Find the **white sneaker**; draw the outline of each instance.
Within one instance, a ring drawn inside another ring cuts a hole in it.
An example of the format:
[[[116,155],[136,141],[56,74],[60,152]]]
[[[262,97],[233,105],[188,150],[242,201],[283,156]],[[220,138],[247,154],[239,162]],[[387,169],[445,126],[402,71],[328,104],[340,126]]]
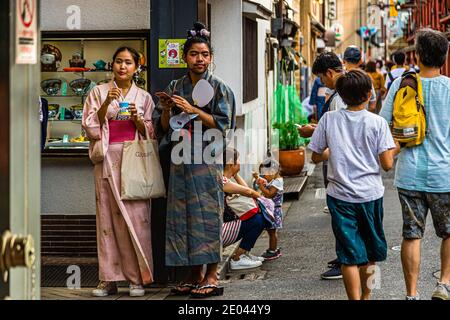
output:
[[[142,285],[136,285],[130,284],[129,289],[129,293],[130,297],[141,297],[145,295],[145,290]]]
[[[450,300],[450,285],[445,284],[447,283],[438,282],[433,293],[432,294],[432,300]]]
[[[242,254],[237,262],[232,259],[230,261],[230,268],[232,271],[236,270],[253,269],[261,266],[263,262],[259,261],[254,261],[250,259],[247,255]]]
[[[97,287],[97,288],[92,291],[92,295],[95,297],[108,297],[106,296],[117,294],[118,290],[117,291],[117,286],[115,282],[101,281],[100,281]]]
[[[330,213],[329,210],[328,206],[325,206],[323,210],[323,213],[329,214]]]
[[[253,261],[258,261],[263,262],[266,260],[262,257],[253,255],[248,252],[244,254],[246,255],[246,256]]]

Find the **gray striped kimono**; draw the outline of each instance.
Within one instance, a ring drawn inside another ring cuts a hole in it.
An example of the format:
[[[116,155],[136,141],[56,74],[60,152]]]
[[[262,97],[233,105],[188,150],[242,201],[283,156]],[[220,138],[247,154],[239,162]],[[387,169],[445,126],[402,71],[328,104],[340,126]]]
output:
[[[191,266],[221,262],[221,228],[224,205],[224,197],[222,189],[222,174],[223,166],[218,164],[207,164],[203,161],[198,164],[175,164],[171,161],[168,191],[166,225],[166,254],[165,258],[167,266]],[[214,87],[215,95],[211,102],[201,110],[213,115],[216,126],[222,133],[224,138],[228,130],[235,128],[235,101],[233,91],[221,80],[207,72],[202,77]],[[190,76],[186,75],[180,79],[172,81],[165,91],[170,95],[180,95],[193,105],[192,94],[193,88]],[[190,139],[192,155],[195,149],[203,151],[210,142],[204,142],[194,145],[194,136],[203,132],[209,128],[204,126],[199,131],[194,125],[200,119],[193,119],[185,127],[189,133],[182,138]],[[157,105],[153,119],[156,132],[161,141],[174,147],[181,142],[170,142],[170,138],[173,133],[172,128],[167,132],[163,132],[160,124],[161,106]],[[224,151],[216,150],[218,156]]]

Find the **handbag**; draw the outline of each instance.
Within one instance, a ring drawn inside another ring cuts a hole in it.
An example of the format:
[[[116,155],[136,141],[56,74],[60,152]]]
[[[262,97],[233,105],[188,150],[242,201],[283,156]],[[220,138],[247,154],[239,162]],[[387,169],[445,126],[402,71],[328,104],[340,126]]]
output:
[[[136,130],[135,140],[131,141],[125,141],[123,145],[123,149],[121,171],[121,200],[145,200],[155,198],[166,197],[166,191],[161,167],[159,159],[158,144],[156,140],[150,139],[146,129],[146,140],[139,140],[138,134]]]
[[[233,212],[238,216],[240,220],[244,221],[252,217],[260,211],[254,199],[236,194],[234,194],[226,197],[226,204],[231,210]]]

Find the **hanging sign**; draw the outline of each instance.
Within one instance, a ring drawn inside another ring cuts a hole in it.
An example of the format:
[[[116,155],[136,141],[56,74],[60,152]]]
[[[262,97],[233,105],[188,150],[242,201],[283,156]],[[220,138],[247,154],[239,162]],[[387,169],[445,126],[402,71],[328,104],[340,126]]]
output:
[[[335,32],[335,40],[337,41],[341,41],[343,36],[344,30],[343,25],[340,23],[336,22],[332,24],[331,29],[331,30]]]
[[[159,39],[159,68],[186,68],[187,66],[185,62],[182,57],[183,57],[183,46],[186,40],[187,39]]]
[[[15,34],[16,42],[16,50],[15,54],[16,58],[16,64],[36,64],[37,62],[37,0],[16,0],[16,30]]]
[[[328,0],[328,19],[331,20],[336,20],[337,18],[337,0]]]

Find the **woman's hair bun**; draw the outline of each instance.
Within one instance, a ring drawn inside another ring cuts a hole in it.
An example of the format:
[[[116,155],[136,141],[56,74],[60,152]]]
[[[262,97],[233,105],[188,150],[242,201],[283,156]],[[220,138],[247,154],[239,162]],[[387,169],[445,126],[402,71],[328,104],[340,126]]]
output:
[[[206,27],[203,23],[197,22],[195,23],[194,24],[193,29],[187,31],[187,38],[189,39],[195,37],[199,37],[209,40],[210,34],[210,33],[206,28]]]

